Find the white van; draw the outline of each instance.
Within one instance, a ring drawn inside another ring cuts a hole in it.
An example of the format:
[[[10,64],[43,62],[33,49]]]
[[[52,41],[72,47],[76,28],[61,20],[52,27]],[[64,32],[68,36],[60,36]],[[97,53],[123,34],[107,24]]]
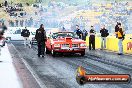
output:
[[[9,27],[5,34],[6,38],[10,40],[23,40],[23,37],[21,35],[22,30],[26,28],[25,27]],[[33,39],[31,37],[33,37],[31,32],[34,31],[32,32],[36,31],[36,28],[33,28],[27,27],[28,30],[30,31],[30,39]]]
[[[23,40],[23,36],[22,38],[21,33],[23,28],[16,27],[12,28],[14,27],[10,28],[5,32],[5,35],[6,39],[13,40]]]

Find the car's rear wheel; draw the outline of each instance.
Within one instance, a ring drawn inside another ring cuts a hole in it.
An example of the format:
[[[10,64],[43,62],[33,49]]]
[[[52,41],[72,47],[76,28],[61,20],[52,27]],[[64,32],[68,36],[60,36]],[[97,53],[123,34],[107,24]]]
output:
[[[85,49],[82,53],[81,51],[81,56],[84,56],[85,54]]]
[[[55,57],[56,53],[52,48],[51,53],[53,57]]]
[[[47,46],[45,49],[46,53],[47,54],[52,53],[48,50]]]

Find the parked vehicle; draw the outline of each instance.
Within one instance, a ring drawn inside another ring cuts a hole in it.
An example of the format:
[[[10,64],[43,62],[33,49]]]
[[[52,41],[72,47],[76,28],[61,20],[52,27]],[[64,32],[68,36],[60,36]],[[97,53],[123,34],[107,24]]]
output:
[[[21,28],[15,27],[17,28],[11,28],[6,31],[5,34],[7,40],[23,40],[23,37],[21,36],[22,28]]]
[[[23,40],[23,36],[22,38],[21,33],[24,28],[25,27],[10,27],[9,26],[8,31],[7,30],[5,34],[6,38],[6,39],[11,40]],[[36,32],[36,28],[32,28],[28,27],[26,28],[30,31],[30,35],[32,36],[29,37],[31,41],[33,39],[31,38],[35,36],[34,33]]]

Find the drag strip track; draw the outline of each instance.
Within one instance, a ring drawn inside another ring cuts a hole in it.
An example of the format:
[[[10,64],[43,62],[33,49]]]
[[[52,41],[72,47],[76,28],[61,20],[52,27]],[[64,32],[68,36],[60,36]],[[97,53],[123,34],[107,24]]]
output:
[[[76,60],[76,62],[73,60],[67,59],[69,60],[63,59],[63,60],[59,58],[61,60],[72,65],[76,66],[80,66],[80,65],[84,67],[86,70],[88,74],[119,74],[121,73],[116,73],[116,72],[105,69],[98,66],[90,63],[88,61],[80,60],[83,58]],[[131,83],[127,85],[125,84],[120,84],[116,85],[119,87],[115,87],[117,88],[120,87],[118,88],[131,88],[132,86],[132,83]],[[112,88],[112,86],[116,86],[113,84],[108,84],[110,88],[111,85],[111,87]],[[126,74],[128,74],[127,71]],[[92,67],[94,68],[91,68]],[[132,73],[131,72],[131,74],[132,74]],[[130,86],[131,86],[131,87],[130,87]]]
[[[84,57],[78,56],[80,55],[64,56],[59,56],[53,57],[49,54],[44,57],[46,58],[38,58],[37,55],[37,49],[36,45],[35,48],[33,45],[32,49],[26,48],[24,48],[22,44],[18,42],[12,42],[16,48],[20,53],[22,56],[32,68],[33,69],[35,73],[41,80],[46,86],[48,88],[132,88],[132,83],[128,84],[87,84],[83,86],[78,85],[75,78],[75,74],[77,67],[81,65],[82,66],[85,68],[89,75],[90,74],[123,74],[129,73],[131,76],[132,74],[131,66],[130,68],[124,65],[125,64],[121,65],[120,63],[114,62],[111,63],[111,61],[104,60],[103,61],[101,57],[92,56],[88,54],[87,53]]]
[[[82,66],[86,69],[89,74],[121,74],[119,71],[118,73],[110,70],[108,70],[102,67],[100,67],[94,64],[91,63],[93,62],[89,62],[89,60],[96,61],[100,63],[104,63],[104,64],[112,66],[111,68],[116,68],[114,67],[119,68],[122,70],[127,74],[128,74],[128,73],[132,75],[132,70],[131,70],[132,68],[130,67],[128,67],[128,65],[114,61],[105,59],[102,59],[102,57],[99,57],[91,55],[87,55],[83,57],[75,55],[74,57],[71,56],[67,58],[67,56],[65,57],[61,57],[63,58],[59,57],[61,56],[55,57],[55,59],[60,60],[69,64],[69,65],[73,65],[70,67],[75,67],[77,68],[78,66]],[[128,88],[132,85],[120,85],[118,84],[119,87],[126,88]],[[32,47],[35,49],[37,49],[37,47]],[[122,74],[124,74],[123,72]],[[92,67],[94,68],[91,68]]]
[[[101,57],[93,55],[86,54],[84,57],[79,56],[75,55],[75,57],[69,56],[71,57],[67,57],[66,60],[65,59],[64,57],[62,57],[64,62],[65,61],[67,60],[69,61],[66,63],[70,63],[69,60],[70,62],[71,60],[71,64],[76,64],[77,66],[77,63],[79,67],[81,65],[76,62],[80,62],[83,67],[90,66],[91,67],[95,67],[94,70],[96,71],[93,71],[93,69],[89,69],[92,73],[99,74],[97,73],[102,74],[100,73],[107,74],[118,74],[116,72],[110,71],[106,69],[100,67],[96,65],[92,64],[92,62],[89,63],[89,59],[90,60],[102,63],[104,64],[113,66],[119,68],[123,70],[127,70],[127,73],[131,73],[132,76],[132,65],[127,65],[127,64],[116,61],[106,59],[103,57]],[[32,48],[37,51],[37,47],[35,46],[32,47]],[[72,60],[70,59],[76,59],[76,61]],[[62,59],[60,59],[60,56],[59,57],[59,58],[61,61]],[[84,66],[82,65],[87,64]],[[84,68],[87,69],[88,71],[88,68]],[[78,59],[75,58],[78,57]]]
[[[124,63],[118,62],[119,61],[108,60],[102,57],[99,57],[91,55],[87,55],[87,59],[88,58],[92,60],[95,60],[100,62],[103,63],[116,66],[117,67],[122,68],[126,70],[132,70],[132,65],[128,65]],[[90,58],[93,57],[95,58]]]

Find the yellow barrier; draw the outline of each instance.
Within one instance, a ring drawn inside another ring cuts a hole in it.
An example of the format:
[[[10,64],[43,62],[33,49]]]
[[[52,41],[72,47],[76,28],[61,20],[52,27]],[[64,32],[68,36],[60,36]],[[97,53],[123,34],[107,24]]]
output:
[[[112,36],[113,37],[107,37],[106,44],[106,49],[111,51],[115,51],[118,52],[118,39]],[[128,54],[132,54],[132,39],[127,39],[123,40],[123,52]],[[95,40],[95,45],[96,49],[102,48],[101,47],[101,37],[96,37]],[[86,42],[87,46],[89,46],[89,38],[87,35]]]

